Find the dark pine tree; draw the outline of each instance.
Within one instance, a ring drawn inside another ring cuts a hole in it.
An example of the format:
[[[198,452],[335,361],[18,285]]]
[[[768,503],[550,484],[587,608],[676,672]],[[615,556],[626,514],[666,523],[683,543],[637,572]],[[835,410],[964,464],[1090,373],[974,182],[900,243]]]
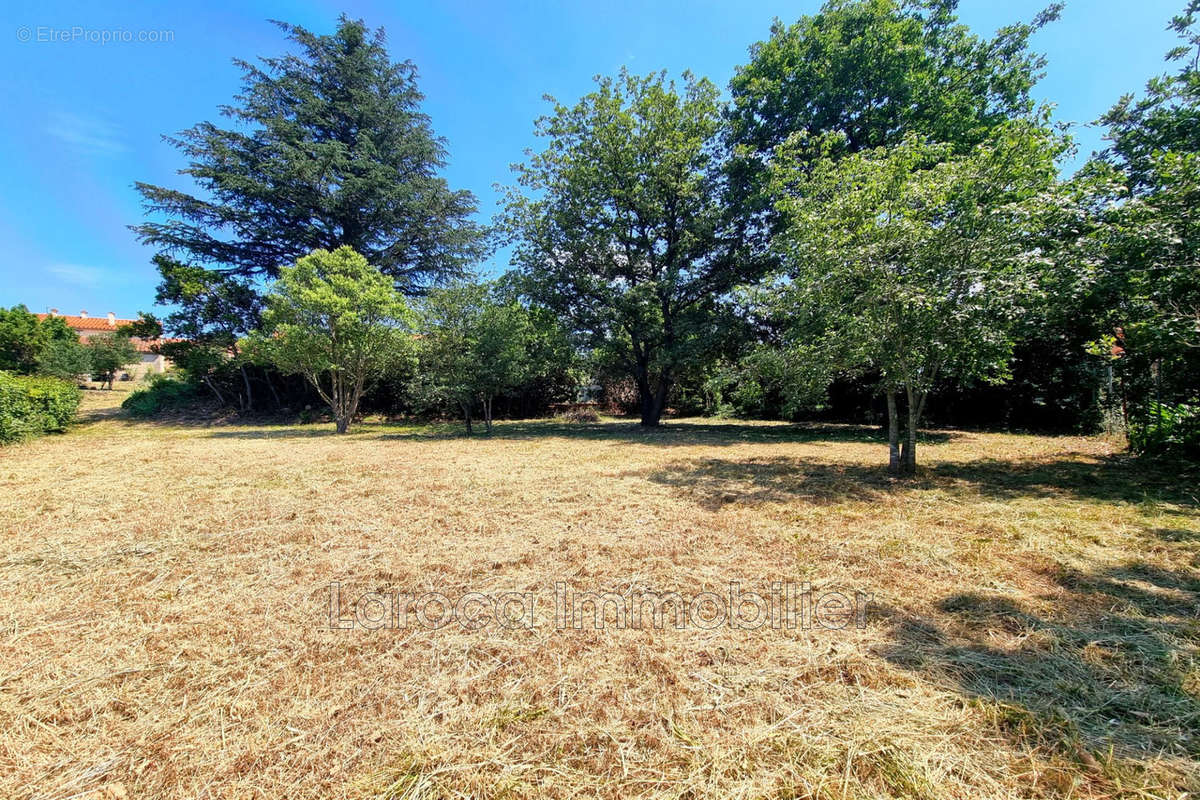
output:
[[[446,143],[433,133],[429,117],[421,111],[416,68],[410,61],[392,63],[385,48],[384,34],[343,16],[333,35],[318,35],[297,26],[276,22],[299,47],[297,53],[262,59],[261,65],[235,60],[244,71],[242,92],[220,112],[233,123],[228,129],[207,121],[167,139],[186,155],[190,164],[180,172],[194,179],[200,195],[138,182],[150,221],[134,227],[141,239],[180,262],[217,271],[233,279],[275,278],[279,269],[316,248],[332,250],[348,244],[397,281],[398,288],[411,293],[458,276],[482,254],[483,232],[472,219],[477,204],[471,192],[451,190],[440,174],[447,161]]]

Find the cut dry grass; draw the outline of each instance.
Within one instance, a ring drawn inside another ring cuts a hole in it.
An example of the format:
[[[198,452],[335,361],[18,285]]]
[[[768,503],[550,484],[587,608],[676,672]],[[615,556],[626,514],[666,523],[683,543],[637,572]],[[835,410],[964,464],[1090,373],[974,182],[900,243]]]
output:
[[[0,588],[0,797],[657,797],[834,798],[1175,797],[1200,790],[1200,643],[1197,474],[1128,461],[1103,440],[940,432],[921,445],[921,475],[898,483],[881,472],[883,449],[874,431],[850,427],[681,421],[649,434],[624,421],[498,423],[495,434],[467,439],[455,428],[367,424],[340,438],[324,426],[191,426],[136,423],[102,414],[69,434],[0,450]],[[874,594],[866,628],[845,631],[729,628],[560,630],[553,623],[553,586],[560,581],[580,591],[723,591],[731,579],[764,591],[775,580]],[[534,628],[330,630],[329,582],[351,598],[364,591],[537,592]]]

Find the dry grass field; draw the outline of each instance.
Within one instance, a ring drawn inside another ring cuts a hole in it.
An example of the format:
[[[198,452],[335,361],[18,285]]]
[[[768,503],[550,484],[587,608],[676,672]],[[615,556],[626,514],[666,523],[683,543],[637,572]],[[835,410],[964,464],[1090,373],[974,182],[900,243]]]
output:
[[[857,427],[681,420],[648,434],[629,423],[500,422],[494,434],[467,439],[456,426],[415,427],[368,422],[337,438],[329,426],[150,423],[99,412],[71,432],[0,450],[0,588],[0,798],[1017,798],[1177,798],[1200,790],[1200,474],[1185,467],[1141,465],[1102,440],[931,431],[920,448],[921,474],[894,482],[881,469],[886,453],[876,431]],[[863,628],[642,626],[582,630],[555,625],[554,584],[582,591],[725,592],[731,580],[765,593],[773,581],[872,594]],[[534,624],[330,629],[330,582],[349,603],[364,592],[535,593]],[[94,413],[111,397],[90,392]]]

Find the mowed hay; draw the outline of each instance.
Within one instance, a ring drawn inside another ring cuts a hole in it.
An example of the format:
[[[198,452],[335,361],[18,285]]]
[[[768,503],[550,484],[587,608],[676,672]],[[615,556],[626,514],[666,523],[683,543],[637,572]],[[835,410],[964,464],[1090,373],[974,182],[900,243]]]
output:
[[[1197,475],[1184,466],[1156,468],[1128,460],[1103,440],[941,432],[921,444],[919,476],[895,482],[880,469],[886,453],[876,431],[861,428],[683,420],[648,434],[627,421],[498,423],[495,434],[468,439],[455,428],[364,424],[337,438],[327,426],[161,425],[103,417],[70,433],[0,451],[0,586],[0,797],[332,797],[726,797],[831,798],[1175,797],[1200,790]],[[873,595],[864,628],[562,628],[555,624],[554,585],[582,592],[726,592],[731,580],[761,593],[778,581]],[[348,603],[365,592],[535,593],[534,625],[330,630],[330,582]]]

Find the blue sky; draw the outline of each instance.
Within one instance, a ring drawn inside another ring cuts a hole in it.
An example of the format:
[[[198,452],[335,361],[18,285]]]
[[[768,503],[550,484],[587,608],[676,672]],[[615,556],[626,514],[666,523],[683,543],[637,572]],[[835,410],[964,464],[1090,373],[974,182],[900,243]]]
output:
[[[542,2],[301,2],[272,4],[242,0],[82,3],[47,0],[39,3],[8,3],[0,14],[0,88],[7,104],[0,125],[0,307],[23,302],[32,310],[128,315],[152,309],[156,277],[148,249],[138,244],[126,226],[141,221],[140,199],[131,186],[137,180],[190,189],[176,172],[183,159],[159,138],[215,116],[218,105],[231,101],[241,78],[230,58],[279,54],[286,44],[269,19],[281,19],[328,33],[341,11],[386,29],[393,58],[415,60],[436,131],[449,140],[451,160],[447,175],[453,187],[475,191],[485,220],[496,211],[494,184],[510,182],[509,165],[534,143],[532,121],[546,109],[543,93],[570,101],[590,89],[592,76],[628,66],[635,72],[690,69],[724,86],[752,43],[765,37],[773,17],[789,22],[818,8],[821,1],[549,0]],[[1165,23],[1184,6],[1183,0],[1070,0],[1061,20],[1038,34],[1034,46],[1049,57],[1048,71],[1036,94],[1056,104],[1059,120],[1084,123],[1096,118],[1124,92],[1140,90],[1147,78],[1164,71],[1163,53],[1174,43]],[[989,34],[1004,23],[1030,19],[1049,0],[961,0],[959,16],[976,30]],[[113,31],[170,31],[170,41],[94,41]],[[1099,130],[1086,127],[1076,132],[1083,155],[1101,146]],[[505,269],[503,254],[483,270]]]

